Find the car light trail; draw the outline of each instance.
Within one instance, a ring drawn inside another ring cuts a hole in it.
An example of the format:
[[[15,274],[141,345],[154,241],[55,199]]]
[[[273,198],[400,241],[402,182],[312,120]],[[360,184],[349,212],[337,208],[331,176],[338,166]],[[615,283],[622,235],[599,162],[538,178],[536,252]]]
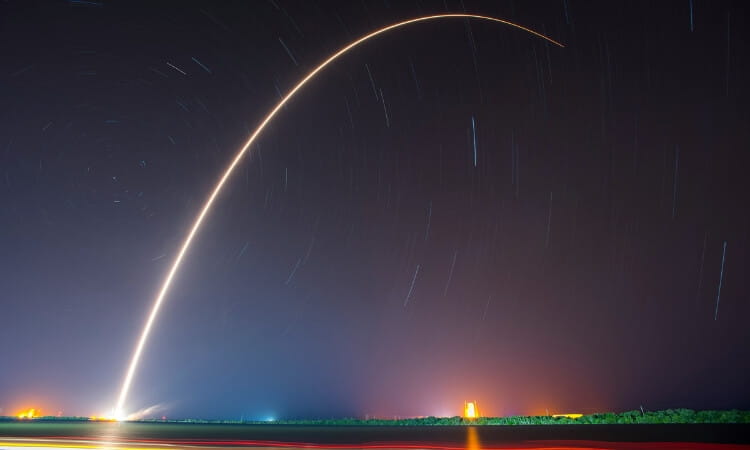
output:
[[[498,443],[473,449],[469,440],[465,443],[401,442],[377,442],[357,444],[322,444],[297,442],[260,441],[238,440],[171,440],[147,439],[121,440],[113,442],[87,438],[57,438],[53,437],[25,438],[2,437],[0,441],[0,448],[6,448],[36,450],[43,448],[60,449],[98,449],[121,450],[151,450],[185,448],[205,449],[274,448],[301,450],[307,449],[330,450],[354,450],[358,449],[375,450],[399,449],[408,450],[504,450],[519,449],[530,450],[534,449],[559,450],[631,450],[636,443],[637,448],[648,450],[713,450],[720,448],[725,450],[746,449],[747,446],[740,444],[718,444],[711,442],[627,442],[576,440],[550,440]],[[468,432],[478,436],[478,427],[468,427]]]
[[[197,216],[167,274],[157,295],[141,333],[129,364],[113,414],[116,419],[123,420],[127,418],[124,407],[141,356],[149,335],[164,299],[188,249],[218,195],[236,167],[248,151],[250,147],[267,125],[296,93],[327,66],[349,51],[363,43],[379,35],[411,24],[440,19],[458,18],[465,19],[476,19],[500,23],[521,30],[560,47],[564,45],[536,31],[512,22],[494,17],[462,13],[457,14],[444,14],[419,17],[399,22],[376,30],[346,45],[321,63],[311,71],[288,92],[271,110],[260,123],[226,168]]]

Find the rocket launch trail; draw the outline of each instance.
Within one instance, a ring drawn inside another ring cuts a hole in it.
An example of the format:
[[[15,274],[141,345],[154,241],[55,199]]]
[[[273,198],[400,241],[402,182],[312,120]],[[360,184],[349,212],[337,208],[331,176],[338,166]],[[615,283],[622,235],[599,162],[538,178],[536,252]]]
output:
[[[263,119],[236,154],[222,174],[201,209],[185,238],[159,290],[136,345],[129,364],[114,411],[114,417],[119,420],[123,420],[128,417],[124,410],[130,388],[149,335],[158,315],[161,306],[176,274],[193,240],[219,194],[236,167],[248,152],[251,146],[269,123],[277,114],[295,95],[302,88],[325,68],[342,56],[361,44],[384,33],[412,24],[441,19],[473,19],[500,23],[523,31],[560,47],[564,45],[538,32],[515,23],[494,17],[461,13],[456,14],[444,14],[419,17],[392,24],[376,30],[348,44],[326,59],[306,75],[277,103]]]

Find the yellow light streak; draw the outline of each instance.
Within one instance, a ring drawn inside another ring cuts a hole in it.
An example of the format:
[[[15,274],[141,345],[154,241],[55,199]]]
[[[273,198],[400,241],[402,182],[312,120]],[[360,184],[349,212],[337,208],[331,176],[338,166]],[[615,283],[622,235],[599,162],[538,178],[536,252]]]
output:
[[[439,19],[459,18],[464,19],[476,19],[500,23],[523,31],[543,39],[560,47],[564,45],[534,30],[512,22],[494,17],[470,14],[442,14],[415,18],[396,23],[376,30],[346,45],[321,63],[310,72],[289,91],[271,110],[260,123],[232,160],[217,183],[201,209],[186,237],[164,280],[152,307],[139,338],[126,373],[113,415],[118,420],[124,420],[128,417],[124,410],[125,403],[142,353],[153,325],[166,295],[189,247],[218,195],[236,167],[248,151],[251,146],[267,125],[296,93],[327,66],[349,51],[363,43],[379,35],[400,27],[416,23]]]
[[[155,450],[164,447],[137,447],[117,446],[113,447],[108,445],[103,447],[103,444],[62,444],[58,441],[49,443],[44,443],[10,442],[6,442],[0,441],[0,448],[7,447],[16,447],[27,448],[31,447],[36,448],[52,448],[57,449],[61,448],[82,449],[100,449],[104,448],[108,449],[129,450]]]

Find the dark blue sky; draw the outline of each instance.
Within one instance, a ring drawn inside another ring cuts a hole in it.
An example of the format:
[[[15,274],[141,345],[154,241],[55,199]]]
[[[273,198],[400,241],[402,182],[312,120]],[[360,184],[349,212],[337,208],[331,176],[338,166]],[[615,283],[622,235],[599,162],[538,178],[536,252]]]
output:
[[[99,415],[112,407],[143,320],[184,235],[219,173],[263,115],[308,70],[348,41],[384,25],[424,14],[467,11],[517,21],[567,44],[565,50],[500,24],[454,20],[415,25],[379,38],[336,63],[295,98],[272,124],[230,182],[194,244],[166,302],[132,388],[129,411],[155,406],[152,416],[222,418],[455,415],[466,400],[478,400],[484,412],[494,415],[639,409],[750,407],[748,300],[748,87],[747,6],[740,2],[688,0],[671,2],[493,1],[299,1],[235,2],[10,1],[0,3],[0,342],[0,415],[35,406],[50,414]]]

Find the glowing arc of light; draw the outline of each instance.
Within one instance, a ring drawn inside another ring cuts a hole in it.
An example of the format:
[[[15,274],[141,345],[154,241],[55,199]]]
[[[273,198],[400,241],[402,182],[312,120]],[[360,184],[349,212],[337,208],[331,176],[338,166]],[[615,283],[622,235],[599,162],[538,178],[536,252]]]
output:
[[[354,41],[342,48],[320,64],[310,72],[287,93],[265,117],[235,156],[221,177],[206,201],[184,241],[169,271],[155,300],[139,339],[126,374],[114,412],[114,416],[119,420],[124,418],[123,407],[131,385],[133,377],[149,334],[168,290],[181,263],[204,219],[227,180],[253,143],[267,125],[293,96],[306,84],[327,66],[344,54],[366,41],[391,30],[415,23],[438,19],[453,18],[476,19],[485,20],[504,24],[531,34],[560,47],[564,45],[536,31],[503,19],[487,16],[457,13],[426,16],[403,21],[376,30]]]

